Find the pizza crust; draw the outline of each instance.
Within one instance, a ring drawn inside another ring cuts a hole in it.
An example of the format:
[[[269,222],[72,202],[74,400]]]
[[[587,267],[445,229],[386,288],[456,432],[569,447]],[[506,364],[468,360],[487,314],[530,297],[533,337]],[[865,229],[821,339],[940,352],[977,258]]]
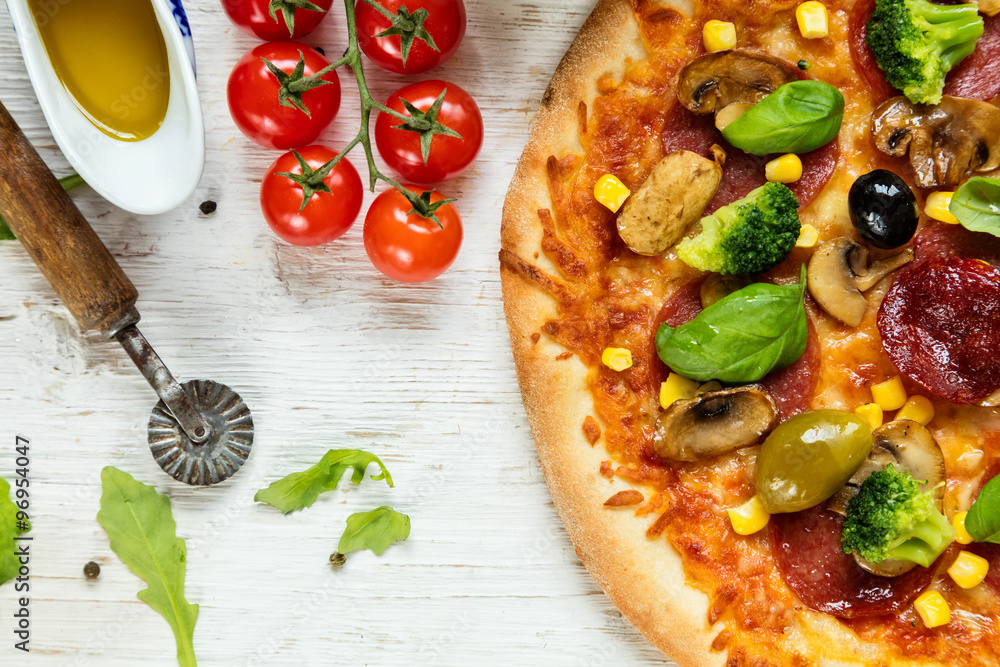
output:
[[[531,339],[545,322],[558,316],[555,299],[505,265],[500,266],[505,311],[522,394],[544,473],[557,509],[583,564],[617,607],[647,639],[681,665],[724,665],[726,654],[711,651],[711,642],[721,628],[707,625],[708,597],[684,584],[685,577],[680,555],[663,540],[646,538],[649,520],[632,517],[632,508],[611,509],[603,507],[604,500],[629,486],[619,479],[610,482],[599,474],[600,463],[609,458],[601,440],[593,447],[585,437],[581,424],[595,411],[587,380],[589,370],[577,358],[555,359],[565,348],[543,338]],[[621,78],[626,56],[639,60],[646,55],[629,0],[601,0],[561,62],[543,98],[527,147],[518,165],[505,202],[500,247],[545,268],[537,210],[552,207],[546,168],[547,158],[580,151],[578,112],[581,100],[590,108],[597,93],[596,81],[605,74]]]

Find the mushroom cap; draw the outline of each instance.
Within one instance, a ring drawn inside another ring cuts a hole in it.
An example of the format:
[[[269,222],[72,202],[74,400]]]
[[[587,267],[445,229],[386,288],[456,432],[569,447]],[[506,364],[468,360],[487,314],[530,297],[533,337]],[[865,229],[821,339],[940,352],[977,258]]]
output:
[[[930,431],[920,424],[909,420],[895,420],[873,430],[873,448],[868,458],[850,479],[830,500],[827,508],[844,515],[850,500],[856,495],[864,481],[874,472],[882,469],[891,463],[896,469],[909,472],[920,484],[921,492],[932,492],[938,511],[943,507],[945,472],[944,458],[939,446]],[[877,563],[872,563],[854,554],[859,566],[876,575],[890,577],[902,575],[914,568],[916,563],[900,560],[890,559]]]
[[[780,59],[759,52],[740,50],[728,50],[702,55],[689,62],[680,72],[677,96],[679,101],[689,110],[697,114],[709,114],[735,103],[755,104],[782,85],[799,79],[788,64]]]
[[[830,316],[851,327],[858,327],[867,309],[868,302],[863,293],[872,287],[887,275],[913,260],[914,252],[909,247],[896,255],[879,260],[868,265],[868,249],[844,235],[825,242],[816,249],[809,261],[807,277],[809,292],[818,305]]]
[[[872,132],[877,148],[891,156],[902,157],[909,151],[909,158],[915,173],[917,185],[921,187],[956,186],[972,173],[990,171],[1000,166],[1000,108],[984,101],[946,96],[936,105],[915,105],[902,95],[888,100],[878,107],[873,115]]]
[[[867,250],[862,246],[848,237],[840,236],[825,242],[813,253],[808,265],[808,290],[818,305],[832,317],[849,326],[856,327],[860,324],[867,309],[868,302],[855,283],[856,276],[860,273],[867,273]]]
[[[659,415],[653,437],[653,447],[657,454],[664,459],[684,461],[697,461],[717,456],[744,447],[756,444],[777,425],[779,414],[775,403],[768,393],[755,386],[745,386],[706,393],[691,399],[677,401]]]

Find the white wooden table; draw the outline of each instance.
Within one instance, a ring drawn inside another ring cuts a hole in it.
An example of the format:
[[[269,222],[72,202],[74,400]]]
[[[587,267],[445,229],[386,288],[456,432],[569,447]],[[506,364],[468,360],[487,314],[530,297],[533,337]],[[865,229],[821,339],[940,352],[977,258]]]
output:
[[[252,458],[234,480],[212,489],[189,488],[162,474],[145,446],[146,421],[156,398],[119,346],[80,332],[18,243],[0,243],[0,476],[13,479],[16,434],[31,440],[31,654],[14,651],[13,584],[0,588],[0,665],[174,665],[174,639],[165,621],[135,597],[143,584],[115,557],[97,520],[100,469],[113,464],[170,496],[179,534],[187,540],[187,598],[201,607],[194,639],[203,665],[565,665],[660,664],[663,658],[616,611],[580,565],[551,504],[524,416],[502,315],[497,258],[501,204],[538,102],[556,65],[592,6],[592,0],[468,0],[469,33],[454,59],[423,78],[445,78],[471,91],[484,111],[487,138],[477,165],[445,190],[459,198],[467,239],[454,268],[431,284],[410,286],[387,281],[370,265],[362,247],[360,221],[344,238],[318,250],[284,245],[266,228],[257,206],[260,177],[277,154],[259,148],[241,136],[228,116],[224,88],[231,65],[256,42],[231,26],[216,0],[189,0],[207,137],[207,166],[199,189],[182,207],[167,215],[143,218],[122,212],[85,188],[73,197],[139,289],[143,331],[179,379],[212,378],[237,388],[252,409],[257,431]],[[370,482],[329,493],[311,508],[288,516],[252,501],[254,492],[280,476],[306,468],[330,448],[362,448],[379,454],[393,473],[397,488]],[[44,122],[25,72],[8,17],[0,19],[1,99],[53,169],[63,175],[68,169]],[[339,572],[327,565],[348,515],[387,503],[412,516],[412,537],[379,557],[355,552]],[[352,80],[344,76],[344,110],[324,141],[338,148],[356,131],[358,116]],[[331,15],[306,42],[338,55],[346,46],[340,0]],[[369,65],[370,84],[377,97],[385,98],[405,81]],[[102,564],[100,580],[87,582],[81,570],[90,559]],[[197,204],[217,200],[218,212],[206,218]]]

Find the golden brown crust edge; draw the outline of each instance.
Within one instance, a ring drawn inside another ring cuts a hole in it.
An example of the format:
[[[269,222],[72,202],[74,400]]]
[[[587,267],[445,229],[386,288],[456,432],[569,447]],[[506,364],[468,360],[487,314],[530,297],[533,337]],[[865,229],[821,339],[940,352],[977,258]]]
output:
[[[583,418],[593,414],[593,399],[587,387],[587,368],[575,358],[555,360],[562,348],[542,337],[536,344],[531,338],[546,321],[558,316],[554,300],[534,284],[501,265],[503,299],[521,391],[543,469],[552,497],[582,562],[613,603],[648,640],[682,666],[725,664],[725,654],[710,650],[716,631],[707,625],[708,597],[685,585],[685,577],[680,557],[662,538],[651,540],[644,535],[650,521],[631,517],[631,510],[603,508],[603,501],[626,486],[621,480],[610,482],[599,474],[600,461],[609,458],[601,442],[592,447],[582,434]],[[545,161],[551,155],[562,156],[579,149],[578,110],[580,100],[592,107],[598,78],[605,74],[621,75],[626,54],[640,60],[644,52],[630,0],[600,0],[561,62],[545,94],[525,150],[518,165],[504,205],[500,247],[546,269],[544,257],[534,258],[540,250],[541,234],[537,210],[551,207]]]

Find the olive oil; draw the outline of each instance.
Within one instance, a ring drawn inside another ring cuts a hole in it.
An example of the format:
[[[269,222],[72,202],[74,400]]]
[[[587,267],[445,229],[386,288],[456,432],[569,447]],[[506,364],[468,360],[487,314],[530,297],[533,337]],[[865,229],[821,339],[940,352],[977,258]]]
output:
[[[163,123],[169,102],[169,71],[166,46],[150,0],[29,0],[28,4],[56,74],[81,112],[102,132],[122,141],[140,141],[153,135]]]

